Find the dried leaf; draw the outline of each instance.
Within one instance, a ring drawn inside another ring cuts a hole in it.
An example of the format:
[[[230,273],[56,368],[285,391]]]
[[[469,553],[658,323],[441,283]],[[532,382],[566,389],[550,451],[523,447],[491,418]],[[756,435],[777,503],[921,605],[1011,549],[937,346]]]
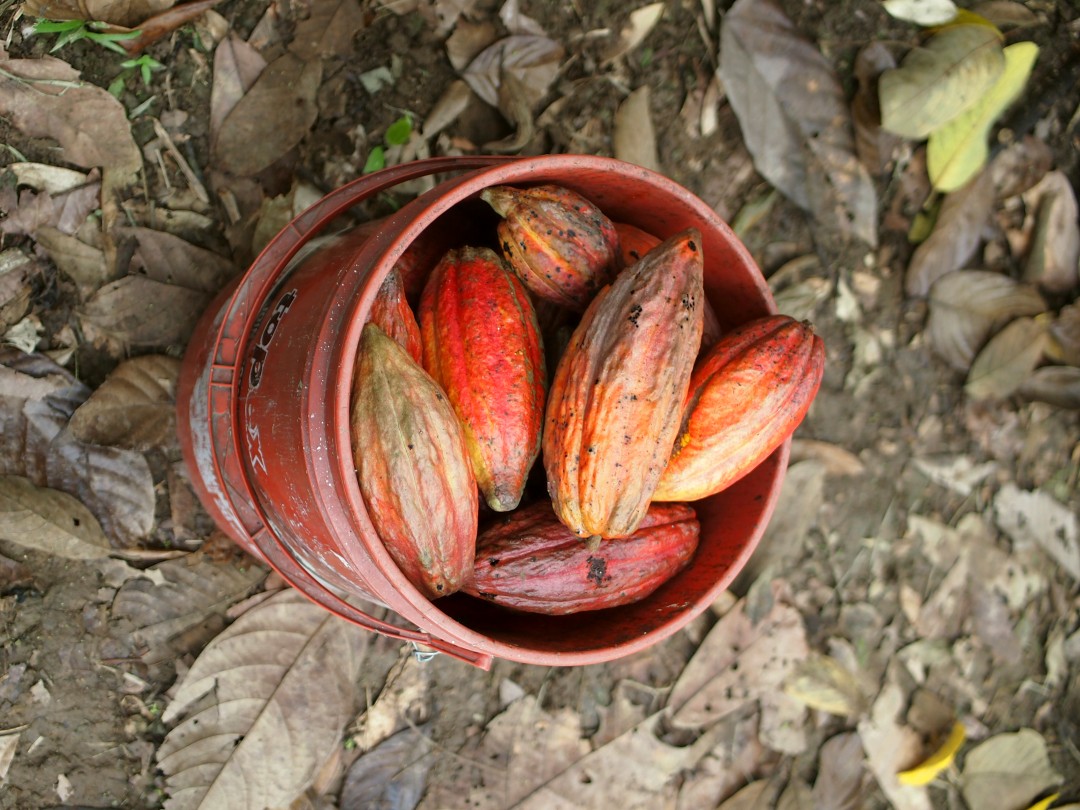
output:
[[[748,780],[761,775],[774,756],[762,746],[758,734],[758,714],[755,708],[741,717],[717,724],[718,742],[701,760],[691,772],[685,775],[678,796],[676,810],[698,810],[704,807],[715,807],[719,802],[735,793]]]
[[[357,33],[366,27],[365,17],[369,12],[365,5],[354,0],[321,0],[308,6],[309,15],[298,23],[289,46],[289,51],[306,61],[322,59],[351,57],[353,50],[353,42]]]
[[[791,606],[775,600],[770,612],[755,625],[748,614],[747,603],[744,599],[738,607],[725,614],[708,634],[677,680],[668,703],[671,725],[676,728],[694,729],[711,724],[754,701],[761,705],[761,738],[764,743],[775,750],[796,753],[804,744],[801,727],[804,713],[803,705],[783,693],[781,686],[809,652],[801,614]]]
[[[990,164],[990,170],[997,199],[1003,200],[1025,192],[1041,180],[1050,169],[1054,161],[1053,153],[1046,142],[1032,135],[1028,135],[1013,142],[1000,151]]]
[[[949,272],[934,282],[930,289],[927,331],[934,350],[957,370],[967,370],[988,338],[1004,324],[1016,317],[1038,315],[1046,310],[1046,303],[1036,290],[1000,273],[975,270]]]
[[[471,88],[462,80],[458,79],[452,82],[442,94],[424,119],[421,135],[424,139],[430,139],[450,125],[464,112],[473,96]]]
[[[947,193],[959,189],[972,179],[986,164],[989,154],[988,140],[991,127],[1001,115],[1020,95],[1027,83],[1039,51],[1034,42],[1020,42],[1003,48],[1004,67],[996,82],[970,109],[930,132],[927,147],[927,167],[934,189]]]
[[[141,274],[152,280],[213,295],[220,291],[238,271],[234,263],[212,251],[196,246],[175,235],[162,231],[138,227],[116,229],[118,235],[134,238],[137,244],[130,270]]]
[[[1080,368],[1069,366],[1047,366],[1036,369],[1022,384],[1016,393],[1026,399],[1045,402],[1064,409],[1080,409]]]
[[[9,165],[5,168],[14,173],[19,186],[26,186],[36,190],[47,192],[51,197],[70,191],[87,184],[91,177],[86,173],[75,170],[47,164],[24,162],[17,162]]]
[[[792,777],[776,802],[776,810],[815,810],[811,788],[809,784],[797,777]]]
[[[883,71],[897,67],[891,50],[883,42],[875,41],[861,48],[856,56],[854,70],[858,83],[858,88],[852,101],[852,117],[854,126],[856,151],[862,164],[875,176],[884,172],[900,139],[882,128],[878,86],[878,80]]]
[[[40,270],[34,260],[19,248],[11,248],[0,253],[0,334],[5,332],[21,320],[30,309],[31,287],[31,277]]]
[[[89,295],[101,287],[109,277],[109,271],[104,253],[101,249],[85,243],[76,237],[65,234],[54,228],[45,227],[38,230],[35,235],[36,242],[49,256],[56,266],[73,280],[83,295]]]
[[[455,26],[453,33],[446,41],[447,57],[456,71],[462,72],[476,56],[497,40],[498,36],[494,23],[489,20],[475,21],[463,20]]]
[[[924,45],[913,48],[905,57],[899,68],[886,71],[879,80],[882,127],[894,133],[911,139],[922,139],[975,105],[993,87],[1004,67],[1004,61],[1001,32],[991,26],[976,24],[950,25],[932,36]]]
[[[209,126],[211,142],[215,144],[222,124],[236,105],[252,86],[267,65],[265,58],[254,47],[230,32],[229,36],[221,41],[214,53],[214,71],[210,103]]]
[[[1037,211],[1034,230],[1024,271],[1024,280],[1036,284],[1051,293],[1065,293],[1077,287],[1080,270],[1080,213],[1075,192],[1068,178],[1059,169],[1048,173],[1041,181],[1025,195],[1025,202]]]
[[[986,0],[973,4],[969,9],[974,13],[1000,28],[1023,27],[1038,24],[1039,20],[1036,12],[1019,2],[1012,0]]]
[[[340,810],[414,810],[426,789],[427,778],[432,762],[430,744],[422,727],[399,732],[357,759],[349,769],[341,794],[339,804]]]
[[[866,701],[857,680],[849,671],[833,658],[818,654],[813,654],[799,663],[783,685],[784,692],[809,708],[841,716],[858,716],[864,710]]]
[[[819,755],[818,775],[812,791],[813,807],[817,810],[858,810],[861,806],[861,796],[863,789],[864,770],[862,758],[862,743],[857,733],[849,732],[833,736],[822,745]]]
[[[355,723],[351,738],[361,752],[372,750],[384,741],[408,726],[410,722],[409,712],[414,711],[417,704],[423,704],[429,700],[433,674],[411,655],[404,652],[387,676],[384,685],[373,705]]]
[[[802,37],[774,0],[739,0],[725,16],[721,34],[720,74],[758,172],[816,220],[818,226],[846,238],[853,236],[871,245],[876,244],[877,194],[866,170],[856,156],[849,109],[845,95],[829,63],[812,42]]]
[[[995,201],[990,173],[984,170],[962,189],[945,196],[932,233],[914,252],[906,274],[905,289],[909,296],[921,298],[926,296],[935,281],[947,273],[963,268],[975,253],[982,240],[983,233],[990,220]]]
[[[1041,358],[1047,341],[1047,326],[1040,320],[1028,317],[1015,319],[992,337],[976,357],[969,371],[964,389],[966,394],[975,399],[1003,398],[1012,395],[1030,375]]]
[[[1063,781],[1061,775],[1051,766],[1045,740],[1038,732],[1026,728],[1014,733],[998,734],[981,743],[967,753],[961,778],[963,796],[969,807],[977,808],[992,807],[1002,810],[1022,810],[1039,794]]]
[[[519,0],[506,0],[499,11],[499,17],[507,31],[512,34],[533,35],[546,36],[546,32],[539,22],[523,13],[520,9]]]
[[[153,529],[155,501],[152,475],[143,455],[122,449],[98,447],[79,442],[65,428],[70,415],[89,396],[89,390],[64,369],[43,356],[0,350],[0,382],[0,474],[26,476],[38,486],[45,486],[66,492],[84,504],[99,521],[106,534],[119,544],[129,546],[144,538]]]
[[[769,781],[765,780],[750,783],[720,805],[716,810],[768,810],[772,805],[772,800],[775,790]]]
[[[615,115],[612,135],[614,156],[619,159],[657,172],[661,171],[655,132],[652,121],[649,103],[650,97],[648,85],[643,85],[631,93],[620,105]]]
[[[1047,353],[1050,358],[1058,362],[1080,367],[1080,299],[1072,304],[1062,308],[1049,327],[1050,340],[1047,347]]]
[[[156,754],[165,776],[169,810],[224,807],[247,810],[286,806],[306,789],[337,744],[355,702],[354,685],[370,636],[288,589],[248,611],[206,647],[182,681],[161,719],[170,724],[186,713],[187,718],[169,732]]]
[[[916,457],[912,459],[913,465],[934,483],[947,488],[965,497],[969,496],[981,483],[998,470],[999,466],[994,460],[976,465],[969,456],[935,456],[933,457]],[[918,516],[911,516],[919,521],[923,520]]]
[[[147,355],[126,361],[114,370],[88,400],[75,411],[70,422],[71,433],[81,441],[142,451],[155,447],[170,447],[176,445],[175,426],[175,392],[180,366],[180,360],[160,355]]]
[[[261,72],[249,91],[244,95],[222,122],[214,149],[214,164],[227,172],[242,176],[252,175],[270,166],[300,142],[308,132],[318,116],[317,94],[322,78],[322,60],[305,61],[287,52],[276,59]],[[273,120],[274,126],[268,127],[265,122]]]
[[[917,760],[922,748],[921,736],[912,729],[899,723],[898,719],[905,705],[905,698],[900,686],[890,679],[879,694],[870,712],[870,716],[859,721],[858,730],[870,769],[876,778],[882,791],[897,810],[933,810],[926,788],[901,784],[898,780],[896,774]]]
[[[65,62],[48,56],[31,59],[11,59],[0,46],[0,114],[21,131],[33,137],[50,137],[59,142],[65,161],[85,168],[108,167],[133,175],[141,169],[141,153],[133,138],[126,110],[119,101],[102,88],[79,80],[79,74]]]
[[[796,438],[792,440],[790,462],[793,465],[801,461],[810,460],[821,462],[827,475],[850,476],[856,476],[865,473],[865,466],[858,456],[840,445],[818,440]]]
[[[924,26],[938,26],[952,21],[958,13],[957,5],[951,0],[883,0],[882,6],[889,14],[898,19]]]
[[[57,490],[37,487],[29,480],[21,476],[1,475],[0,480],[0,538],[34,550],[71,559],[94,559],[106,556],[111,552],[108,540],[96,518],[77,499]]]
[[[1011,538],[1018,549],[1040,547],[1074,579],[1080,580],[1080,519],[1066,506],[1049,494],[1040,490],[1030,491],[1021,490],[1012,483],[1006,483],[993,500],[994,519],[997,524]]]
[[[659,2],[640,7],[631,12],[627,23],[621,30],[616,41],[612,43],[603,51],[602,58],[603,62],[611,62],[628,53],[640,45],[660,20],[664,10],[664,2]]]
[[[7,774],[16,753],[21,736],[20,732],[8,732],[0,735],[0,787],[4,784],[6,780]]]
[[[185,345],[210,300],[210,295],[195,290],[156,281],[141,275],[130,275],[104,286],[87,301],[80,314],[80,319],[89,337],[100,336],[115,344],[119,350],[130,348],[160,348]]]
[[[921,786],[930,784],[938,775],[952,764],[959,750],[966,740],[966,729],[962,722],[955,721],[949,734],[934,753],[917,765],[897,774],[898,781],[903,785]]]
[[[541,36],[513,35],[502,39],[489,46],[475,57],[461,75],[477,95],[490,106],[497,107],[499,103],[499,89],[504,71],[513,73],[524,88],[528,105],[532,110],[546,96],[556,76],[564,54],[564,47],[550,38]]]
[[[265,569],[255,566],[240,567],[232,563],[217,563],[205,554],[195,554],[155,565],[143,576],[126,581],[118,591],[111,608],[112,618],[129,623],[123,629],[146,649],[142,656],[143,663],[153,664],[172,659],[190,650],[177,650],[175,643],[194,628],[207,623],[213,616],[223,616],[230,605],[248,593],[265,575]]]
[[[58,20],[73,19],[104,22],[123,27],[134,27],[147,18],[160,11],[169,8],[175,4],[176,0],[23,0],[23,13],[29,16]]]

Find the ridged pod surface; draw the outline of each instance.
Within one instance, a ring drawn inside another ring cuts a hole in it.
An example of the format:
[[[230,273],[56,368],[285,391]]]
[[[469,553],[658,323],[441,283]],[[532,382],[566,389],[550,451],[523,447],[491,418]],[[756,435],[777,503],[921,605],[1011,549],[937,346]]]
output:
[[[678,438],[670,461],[653,496],[657,501],[692,501],[719,492],[753,469],[789,436],[804,418],[822,381],[825,357],[824,344],[809,324],[783,315],[771,315],[744,324],[723,337],[701,360],[694,372]]]
[[[549,491],[556,514],[578,536],[620,537],[632,534],[644,516],[661,473],[670,458],[701,337],[702,263],[699,232],[690,229],[660,244],[598,294],[583,315],[557,367],[548,396],[542,451]]]
[[[549,504],[542,501],[508,515],[503,522],[485,531],[478,540],[475,570],[462,590],[502,606],[524,611],[556,615],[608,608],[635,602],[650,594],[688,564],[699,542],[699,525],[692,507],[676,504],[652,505],[635,533],[627,537],[607,540],[591,551],[589,542],[571,533],[553,513]]]
[[[404,575],[431,599],[457,591],[473,569],[478,513],[477,491],[460,424],[444,393],[430,376],[404,350],[372,323],[363,328],[354,376],[351,414],[352,446],[361,492],[375,530]]]
[[[401,276],[397,268],[392,268],[380,288],[371,306],[369,317],[370,322],[376,324],[388,336],[404,348],[417,363],[422,362],[422,342],[420,328],[406,298]]]
[[[635,226],[615,221],[614,226],[619,236],[620,257],[623,267],[630,267],[661,242],[659,238]],[[722,331],[718,318],[707,297],[703,296],[703,328],[701,344],[701,351],[709,348],[720,338]]]
[[[489,187],[480,194],[503,219],[496,228],[504,256],[532,293],[576,312],[583,311],[597,291],[613,279],[618,268],[618,236],[612,223],[595,205],[577,193],[557,185],[543,185],[525,189],[503,186]]]
[[[462,424],[475,478],[487,504],[496,511],[509,511],[518,505],[531,467],[539,453],[547,379],[544,352],[535,313],[527,290],[498,254],[489,249],[468,247],[449,251],[433,271],[422,293],[419,309],[425,368],[442,387]]]

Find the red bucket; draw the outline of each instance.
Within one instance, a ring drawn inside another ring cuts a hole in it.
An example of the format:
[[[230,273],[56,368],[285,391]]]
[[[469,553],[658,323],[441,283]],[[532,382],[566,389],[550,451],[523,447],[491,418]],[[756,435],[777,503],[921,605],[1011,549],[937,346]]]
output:
[[[600,663],[639,651],[680,630],[714,601],[743,567],[764,531],[783,479],[791,442],[786,442],[749,475],[721,493],[695,504],[701,525],[701,542],[691,565],[647,598],[630,606],[560,617],[515,613],[460,593],[431,602],[401,574],[374,530],[357,484],[349,431],[351,378],[360,335],[377,289],[405,249],[424,231],[445,233],[447,218],[481,216],[477,193],[493,185],[557,183],[587,196],[614,220],[632,224],[663,238],[692,226],[702,233],[706,294],[724,328],[776,311],[766,283],[750,255],[725,223],[697,197],[665,177],[633,165],[602,157],[566,156],[437,158],[387,169],[359,179],[327,195],[278,234],[234,287],[224,291],[200,322],[184,359],[178,390],[179,433],[196,492],[219,526],[248,552],[268,563],[305,596],[345,619],[372,630],[426,646],[487,669],[495,657],[531,664],[567,666]],[[349,208],[398,184],[437,173],[455,175],[401,208],[365,239],[357,231],[335,234],[332,227]],[[369,615],[373,602],[389,607],[403,621],[394,624]]]

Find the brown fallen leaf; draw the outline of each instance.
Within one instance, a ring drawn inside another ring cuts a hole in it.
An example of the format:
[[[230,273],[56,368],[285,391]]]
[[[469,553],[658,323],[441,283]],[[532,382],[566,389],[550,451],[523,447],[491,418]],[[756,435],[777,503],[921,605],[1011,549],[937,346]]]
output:
[[[1080,279],[1080,207],[1069,179],[1059,170],[1048,172],[1037,185],[1024,194],[1025,203],[1036,212],[1035,224],[1024,272],[1024,280],[1052,293],[1066,293],[1076,288]]]
[[[900,784],[896,774],[918,762],[923,750],[921,735],[898,721],[905,704],[904,692],[891,675],[874,703],[868,716],[858,722],[858,731],[870,770],[875,776],[882,791],[897,810],[932,810],[932,803],[925,787]]]
[[[631,93],[619,106],[614,119],[612,138],[614,154],[616,158],[657,172],[661,171],[655,132],[652,121],[649,102],[650,94],[648,85],[643,85]]]
[[[531,35],[512,35],[499,40],[479,53],[460,75],[481,99],[494,108],[499,106],[499,88],[503,74],[513,73],[520,82],[530,109],[534,109],[546,95],[559,70],[565,50],[562,45],[547,37]]]
[[[639,46],[643,42],[659,21],[664,11],[664,3],[660,2],[641,6],[630,13],[627,22],[619,32],[617,37],[603,52],[601,58],[606,63],[610,63],[625,55]]]
[[[961,189],[945,196],[932,233],[914,252],[906,273],[905,288],[909,296],[921,298],[926,296],[935,281],[949,272],[962,269],[974,255],[983,238],[983,233],[989,222],[995,201],[990,173],[984,169],[980,174]]]
[[[426,714],[432,686],[432,672],[415,658],[408,649],[403,648],[398,660],[387,674],[384,686],[372,705],[350,726],[350,738],[361,753],[371,750],[412,723],[423,719],[415,714]]]
[[[209,294],[183,287],[164,283],[138,275],[130,275],[105,285],[88,300],[78,315],[88,340],[99,340],[111,349],[116,356],[122,356],[132,349],[177,347],[185,345],[210,299]]]
[[[1054,159],[1053,153],[1047,143],[1033,135],[1027,136],[1011,143],[999,152],[990,164],[990,170],[996,195],[1000,201],[1023,193],[1038,183],[1052,167]]]
[[[135,272],[155,281],[178,286],[212,295],[220,291],[239,271],[233,262],[212,251],[197,246],[167,232],[139,227],[116,229],[117,236],[134,238],[136,246],[128,272]]]
[[[307,62],[288,52],[274,60],[259,75],[252,86],[223,120],[214,149],[214,166],[226,172],[242,176],[253,175],[273,164],[301,141],[318,117],[317,92],[322,79],[322,60]],[[265,125],[268,120],[274,121],[274,127]]]
[[[770,611],[756,625],[751,621],[744,598],[737,607],[723,616],[708,634],[676,682],[669,699],[668,711],[673,728],[694,729],[709,725],[755,701],[761,706],[761,740],[775,750],[796,754],[804,747],[803,724],[806,715],[803,705],[783,693],[781,686],[809,652],[802,617],[796,609],[776,598]]]
[[[1044,402],[1066,409],[1080,409],[1080,368],[1069,366],[1044,366],[1035,370],[1021,385],[1017,393],[1025,399]]]
[[[77,500],[64,492],[35,486],[29,479],[19,476],[1,475],[0,480],[0,539],[34,550],[71,559],[94,559],[108,556],[111,550],[109,542],[96,518]]]
[[[1014,733],[998,734],[982,742],[967,752],[961,777],[961,786],[964,798],[970,808],[993,807],[1002,810],[1024,810],[1039,794],[1063,782],[1062,776],[1051,765],[1045,739],[1033,729],[1025,728]]]
[[[89,395],[90,391],[63,368],[42,355],[29,355],[0,346],[0,474],[27,477],[39,487],[48,487],[66,492],[84,504],[101,524],[108,536],[120,546],[133,546],[153,529],[155,502],[153,479],[146,459],[140,454],[118,448],[97,447],[79,442],[65,428],[70,415]]]
[[[891,161],[893,151],[901,142],[900,138],[882,128],[877,79],[886,70],[896,67],[896,61],[891,50],[882,42],[876,41],[862,47],[856,56],[854,72],[859,85],[851,104],[855,136],[855,146],[860,160],[872,175],[881,175]]]
[[[818,440],[795,438],[792,441],[790,461],[791,465],[806,460],[812,460],[820,462],[828,475],[845,476],[857,476],[865,472],[865,466],[858,456],[840,445]]]
[[[413,810],[419,802],[427,786],[427,775],[433,763],[433,751],[424,726],[402,730],[357,759],[348,770],[338,804],[340,810]]]
[[[296,28],[289,46],[290,51],[305,61],[333,58],[345,58],[352,55],[354,36],[368,24],[368,17],[374,14],[362,4],[349,0],[323,0],[310,5],[308,16],[297,23]]]
[[[856,678],[842,665],[833,658],[818,654],[812,654],[797,665],[784,683],[783,688],[786,694],[794,698],[809,708],[841,716],[858,717],[866,707],[866,699]]]
[[[1039,318],[1023,317],[1014,320],[991,338],[978,354],[970,367],[964,389],[966,394],[975,399],[997,399],[1007,397],[1015,393],[1035,368],[1043,355],[1048,336],[1046,323]]]
[[[5,333],[26,315],[31,306],[31,278],[42,271],[36,262],[20,248],[11,248],[0,253],[0,334]]]
[[[175,5],[176,0],[23,0],[22,11],[26,16],[39,17],[54,20],[78,20],[99,21],[119,26],[133,27],[154,14]]]
[[[215,144],[222,124],[229,114],[248,91],[268,64],[258,50],[231,31],[214,50],[214,70],[210,104],[209,125],[211,145]]]
[[[167,725],[186,717],[168,733],[157,752],[157,762],[165,775],[172,810],[219,807],[248,810],[287,806],[309,786],[337,744],[356,700],[354,687],[370,636],[289,589],[248,611],[206,647],[184,677],[161,718]]]
[[[768,780],[760,780],[747,785],[717,807],[717,810],[766,810],[772,807],[777,788]]]
[[[718,736],[717,744],[704,756],[694,769],[685,775],[678,796],[676,810],[698,810],[704,807],[716,807],[718,803],[728,798],[747,782],[763,775],[778,756],[770,752],[762,745],[758,734],[759,714],[755,709],[743,716],[733,718],[721,723],[725,728]]]
[[[813,806],[817,810],[858,810],[862,805],[862,796],[864,788],[865,772],[862,757],[862,745],[859,735],[853,732],[845,732],[832,737],[823,744],[819,753],[818,775],[812,790]]]
[[[930,289],[927,331],[935,351],[957,370],[968,370],[989,337],[1004,324],[1017,317],[1038,315],[1046,310],[1046,303],[1038,291],[1003,274],[977,270],[961,270],[947,273],[936,280]]]
[[[993,505],[994,521],[1012,540],[1018,550],[1040,547],[1066,571],[1074,580],[1080,580],[1080,518],[1064,504],[1043,490],[1025,491],[1009,483],[1004,485],[994,497]]]
[[[155,447],[177,448],[175,424],[175,391],[180,368],[180,360],[162,355],[147,355],[122,362],[74,413],[69,424],[72,434],[81,441],[142,451]]]
[[[38,246],[42,248],[57,267],[74,281],[82,296],[89,297],[109,279],[110,273],[103,250],[86,243],[76,237],[65,234],[55,228],[43,227],[36,232],[35,237]]]
[[[740,0],[726,13],[721,31],[720,72],[729,101],[738,118],[746,146],[753,155],[756,168],[770,183],[812,216],[818,227],[845,239],[853,237],[873,246],[877,241],[877,202],[874,184],[856,154],[848,101],[831,64],[812,42],[801,35],[775,0]]]

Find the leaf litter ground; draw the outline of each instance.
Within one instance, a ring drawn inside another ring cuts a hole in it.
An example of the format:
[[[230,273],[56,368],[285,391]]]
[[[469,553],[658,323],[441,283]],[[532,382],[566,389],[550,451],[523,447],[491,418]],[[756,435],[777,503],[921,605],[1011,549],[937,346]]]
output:
[[[5,335],[52,357],[4,362],[0,390],[4,474],[28,482],[2,489],[5,526],[25,526],[27,511],[49,521],[36,547],[0,542],[0,807],[102,806],[243,807],[247,801],[306,807],[708,807],[983,807],[987,796],[1018,810],[1060,788],[1059,806],[1080,800],[1077,485],[1080,469],[1077,413],[1018,398],[986,402],[964,396],[965,373],[999,318],[1040,316],[1037,295],[1013,290],[1009,312],[993,309],[951,331],[934,304],[969,311],[978,297],[931,293],[929,306],[906,299],[960,268],[1009,269],[1010,244],[1032,237],[1012,194],[993,197],[993,227],[960,196],[946,199],[936,232],[914,255],[904,236],[920,205],[919,152],[879,137],[895,160],[873,183],[881,204],[874,251],[849,237],[866,229],[866,177],[844,173],[851,140],[839,132],[808,152],[813,183],[779,197],[753,168],[761,144],[724,99],[713,5],[688,3],[632,11],[609,3],[556,11],[539,4],[393,3],[402,14],[329,2],[307,14],[293,6],[238,0],[158,41],[149,51],[167,70],[127,80],[120,106],[90,89],[78,107],[57,96],[0,115],[5,164],[61,165],[84,173],[62,187],[24,180],[4,186],[6,274],[0,277],[0,319]],[[736,224],[787,311],[812,320],[830,350],[826,382],[796,444],[781,504],[759,552],[733,591],[688,628],[650,651],[609,665],[560,670],[497,662],[488,674],[440,657],[422,664],[395,643],[333,628],[213,532],[187,485],[167,420],[176,360],[205,301],[300,209],[357,174],[378,144],[389,162],[483,147],[618,154],[658,165]],[[780,5],[794,25],[778,34],[806,38],[796,53],[837,93],[853,86],[858,49],[879,39],[914,44],[915,33],[868,2]],[[1055,96],[1054,77],[1037,69],[1029,94],[1059,102],[1033,106],[1053,165],[1076,184],[1075,93]],[[117,58],[83,40],[53,54],[48,80],[69,81],[67,63],[101,89],[120,72]],[[515,79],[493,90],[488,58],[465,77],[485,81],[497,109],[462,92],[457,73],[505,35],[529,38],[501,44]],[[1047,9],[1033,36],[1052,61],[1077,27],[1064,10]],[[49,46],[3,6],[11,60],[43,57]],[[1018,353],[1005,347],[978,385],[1014,388]],[[89,109],[107,132],[95,158],[72,140]],[[939,768],[929,758],[960,720],[967,742]],[[1052,264],[1074,237],[1066,222],[1038,252]],[[55,492],[79,498],[90,512],[80,533],[63,524],[77,510]],[[408,142],[389,144],[383,134],[405,115],[415,120]],[[145,186],[130,186],[131,142],[142,148]],[[233,739],[229,755],[207,755],[199,739]],[[1050,289],[1047,307],[1066,304],[1076,288]],[[896,778],[922,765],[929,787]],[[97,217],[78,189],[104,195]],[[935,355],[935,332],[944,332],[954,351]],[[798,210],[817,199],[815,229]],[[192,734],[201,714],[211,731]]]

